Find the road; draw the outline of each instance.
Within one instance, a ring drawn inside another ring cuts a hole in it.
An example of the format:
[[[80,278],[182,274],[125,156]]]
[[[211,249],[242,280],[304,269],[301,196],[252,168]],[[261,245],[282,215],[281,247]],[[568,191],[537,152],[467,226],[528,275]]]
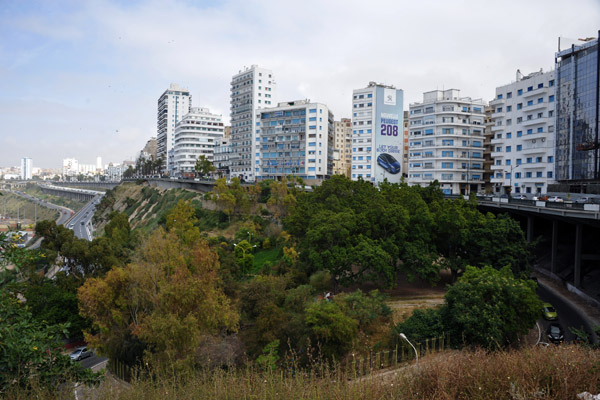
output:
[[[94,353],[91,356],[80,361],[78,362],[85,368],[92,368],[97,365],[104,362],[104,361],[108,360],[108,358],[100,356]]]
[[[558,321],[547,321],[541,318],[539,321],[542,331],[542,342],[549,342],[545,332],[550,323],[557,322],[561,325],[564,331],[564,338],[567,343],[575,339],[575,335],[572,334],[568,328],[573,327],[579,329],[584,326],[589,334],[589,328],[573,307],[561,298],[557,296],[551,291],[540,285],[538,285],[537,293],[540,299],[553,305],[557,312],[558,316]]]
[[[74,231],[75,236],[79,238],[91,241],[93,236],[92,233],[92,229],[91,220],[94,214],[96,206],[100,201],[102,195],[98,195],[90,201],[80,210],[72,217],[68,224],[68,228]]]

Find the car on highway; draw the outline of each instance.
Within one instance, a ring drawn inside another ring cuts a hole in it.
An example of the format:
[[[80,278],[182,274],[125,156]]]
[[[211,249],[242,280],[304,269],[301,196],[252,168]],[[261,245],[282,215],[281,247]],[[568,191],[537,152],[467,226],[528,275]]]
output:
[[[81,221],[81,225],[84,225],[85,223],[85,221]]]
[[[546,200],[549,202],[559,202],[561,203],[565,201],[559,196],[551,196]]]
[[[564,331],[560,324],[556,323],[551,323],[548,327],[546,331],[547,336],[549,341],[555,344],[559,344],[564,341]]]
[[[518,195],[513,196],[513,199],[520,200],[528,200],[527,196],[526,196],[522,194],[518,194]]]
[[[575,198],[574,203],[589,203],[593,202],[593,199],[589,197],[582,197],[580,198],[576,199]]]
[[[70,354],[70,358],[75,361],[79,361],[85,358],[92,356],[92,351],[88,350],[88,348],[84,346],[85,347],[80,347],[76,349]]]
[[[558,316],[556,311],[553,306],[549,303],[546,302],[542,304],[542,312],[544,319],[552,321],[558,319]]]

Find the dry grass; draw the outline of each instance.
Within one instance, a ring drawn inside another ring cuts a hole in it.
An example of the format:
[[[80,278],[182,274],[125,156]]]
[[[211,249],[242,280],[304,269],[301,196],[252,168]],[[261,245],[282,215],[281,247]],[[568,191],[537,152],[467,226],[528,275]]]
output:
[[[293,376],[285,372],[263,373],[247,369],[235,371],[192,371],[188,373],[163,376],[150,380],[138,380],[129,385],[109,381],[94,391],[92,398],[101,399],[136,399],[153,400],[176,399],[411,399],[574,399],[578,392],[600,393],[600,351],[572,345],[545,348],[539,347],[516,351],[489,353],[482,351],[455,351],[423,358],[418,366],[405,366],[394,371],[376,372],[366,378],[354,379],[339,371],[330,371],[318,376],[312,373],[297,373]]]

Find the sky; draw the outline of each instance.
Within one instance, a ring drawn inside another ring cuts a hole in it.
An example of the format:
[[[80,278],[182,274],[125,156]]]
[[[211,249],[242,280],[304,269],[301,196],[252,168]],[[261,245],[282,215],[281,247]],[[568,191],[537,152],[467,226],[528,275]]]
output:
[[[422,100],[423,91],[459,88],[462,96],[489,101],[494,97],[495,88],[514,82],[517,68],[526,73],[552,70],[559,36],[571,38],[596,37],[600,26],[600,0],[510,0],[496,1],[470,0],[368,0],[306,0],[293,2],[282,0],[208,1],[176,0],[0,0],[0,166],[18,166],[22,157],[32,157],[34,167],[61,168],[63,158],[75,158],[85,164],[95,164],[97,155],[106,163],[134,159],[150,137],[156,136],[157,99],[173,82],[191,90],[193,107],[207,107],[229,123],[229,101],[231,77],[252,63],[273,70],[277,84],[277,102],[305,99],[327,104],[337,120],[351,117],[352,90],[366,87],[371,80],[404,89],[405,107]]]

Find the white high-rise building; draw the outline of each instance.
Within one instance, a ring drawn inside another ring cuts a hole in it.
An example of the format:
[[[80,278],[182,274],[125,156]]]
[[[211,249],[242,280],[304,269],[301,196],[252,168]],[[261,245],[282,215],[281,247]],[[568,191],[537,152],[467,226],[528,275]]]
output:
[[[370,82],[366,88],[353,90],[352,129],[352,162],[351,176],[352,180],[362,179],[376,184],[387,180],[394,183],[399,183],[402,176],[401,168],[403,149],[403,91],[394,87]]]
[[[224,134],[224,127],[221,115],[211,114],[208,108],[197,108],[193,107],[188,114],[184,115],[181,121],[176,125],[174,135],[174,162],[173,175],[178,176],[193,177],[195,173],[196,160],[202,155],[213,163],[214,159],[214,151]]]
[[[481,191],[483,186],[484,118],[484,109],[487,104],[481,100],[474,100],[468,97],[460,97],[460,90],[451,89],[442,91],[437,90],[424,93],[422,103],[410,104],[409,129],[409,169],[408,184],[426,186],[436,179],[439,183],[444,194],[469,194]]]
[[[97,156],[96,161],[96,170],[99,172],[103,171],[102,170],[102,158],[99,156]]]
[[[279,103],[275,108],[263,109],[258,114],[260,119],[257,124],[260,130],[260,137],[259,156],[256,158],[260,169],[259,178],[279,180],[289,175],[303,178],[309,184],[317,183],[331,176],[333,171],[334,131],[334,124],[333,115],[326,105],[319,103],[312,103],[308,100]]]
[[[69,158],[67,159],[63,159],[63,165],[62,172],[63,178],[69,176],[76,176],[79,172],[79,161],[73,158]]]
[[[231,134],[230,175],[234,177],[239,177],[253,182],[260,172],[259,161],[259,130],[256,125],[257,119],[257,110],[267,107],[272,107],[275,102],[276,84],[272,70],[261,68],[253,64],[250,68],[246,68],[233,76],[231,83]]]
[[[172,157],[174,145],[174,132],[176,124],[182,119],[185,114],[189,113],[191,106],[192,98],[188,90],[180,87],[176,84],[172,83],[169,88],[158,98],[157,129],[157,157],[164,159],[163,172],[171,171],[174,166]]]
[[[25,157],[21,159],[21,166],[20,175],[21,179],[26,180],[31,180],[32,178],[32,171],[33,167],[32,163],[32,159],[27,157]]]
[[[493,107],[492,122],[492,168],[493,173],[491,181],[495,193],[510,193],[547,194],[548,183],[554,183],[555,123],[555,98],[554,71],[544,73],[540,71],[524,76],[517,70],[517,82],[496,88],[496,97],[489,105]]]

